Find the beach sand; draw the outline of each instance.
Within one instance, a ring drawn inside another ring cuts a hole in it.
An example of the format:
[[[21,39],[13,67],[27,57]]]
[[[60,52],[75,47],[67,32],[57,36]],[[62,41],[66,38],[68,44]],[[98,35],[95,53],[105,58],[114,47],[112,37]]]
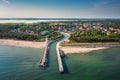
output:
[[[6,39],[0,39],[0,44],[7,45],[16,46],[20,47],[24,47],[37,48],[44,48],[45,46],[45,42],[41,42],[27,41],[18,40]],[[72,46],[74,47],[60,47],[60,49],[64,51],[65,54],[69,54],[78,53],[84,53],[94,51],[103,49],[107,49],[107,47],[103,47],[91,48],[80,47],[76,47]]]
[[[61,47],[61,50],[63,50],[65,54],[69,54],[80,53],[84,53],[98,50],[107,49],[107,47],[103,47],[91,48],[78,47]]]
[[[15,40],[4,39],[0,39],[0,44],[7,45],[15,46],[24,47],[37,48],[43,48],[45,46],[45,42],[39,42],[29,41]]]

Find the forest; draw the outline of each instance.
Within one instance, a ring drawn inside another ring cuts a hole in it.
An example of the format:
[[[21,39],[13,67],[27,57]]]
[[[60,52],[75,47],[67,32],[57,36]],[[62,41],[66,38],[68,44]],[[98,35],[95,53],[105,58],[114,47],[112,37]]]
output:
[[[116,33],[112,33],[109,35],[105,34],[107,33],[102,33],[98,31],[85,31],[83,32],[75,32],[70,34],[70,36],[69,40],[75,42],[120,42],[120,34]]]

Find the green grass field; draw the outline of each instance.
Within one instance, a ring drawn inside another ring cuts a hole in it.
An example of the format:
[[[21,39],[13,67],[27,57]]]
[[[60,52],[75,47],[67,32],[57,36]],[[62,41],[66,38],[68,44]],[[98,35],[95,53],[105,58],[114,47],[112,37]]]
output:
[[[120,45],[120,42],[78,42],[80,43],[76,42],[68,42],[64,41],[59,44],[62,46],[95,46],[104,45],[102,46],[109,45]]]

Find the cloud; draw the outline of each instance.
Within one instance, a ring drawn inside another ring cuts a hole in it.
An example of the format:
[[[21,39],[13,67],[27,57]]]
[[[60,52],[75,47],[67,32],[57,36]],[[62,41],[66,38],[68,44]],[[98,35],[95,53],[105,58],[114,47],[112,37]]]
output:
[[[7,4],[9,4],[11,3],[7,0],[0,0],[3,2]]]

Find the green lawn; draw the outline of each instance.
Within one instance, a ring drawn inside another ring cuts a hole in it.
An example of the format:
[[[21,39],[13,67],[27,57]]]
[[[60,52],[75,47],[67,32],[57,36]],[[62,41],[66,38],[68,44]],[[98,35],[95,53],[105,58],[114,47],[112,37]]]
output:
[[[69,42],[63,41],[63,43],[62,41],[60,45],[63,46],[88,46],[99,45],[97,46],[102,45],[109,45],[113,44],[116,45],[120,45],[120,42]]]

